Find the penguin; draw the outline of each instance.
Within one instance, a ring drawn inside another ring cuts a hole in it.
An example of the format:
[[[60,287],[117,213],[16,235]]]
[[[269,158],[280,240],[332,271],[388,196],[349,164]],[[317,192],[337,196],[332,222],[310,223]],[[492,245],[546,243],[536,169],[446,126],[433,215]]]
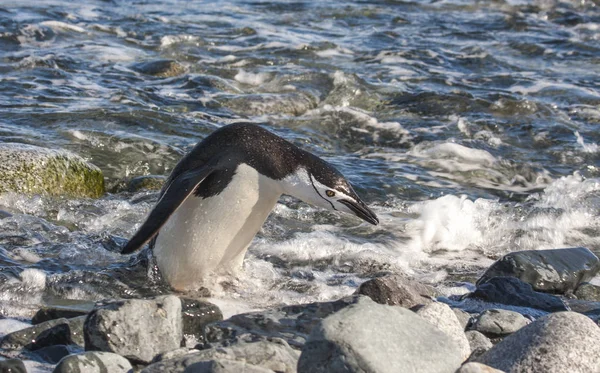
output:
[[[331,210],[353,214],[371,224],[376,225],[380,222],[375,213],[363,202],[343,175],[326,161],[257,125],[249,123],[236,123],[219,128],[196,145],[174,168],[161,191],[159,199],[145,221],[122,249],[121,254],[129,254],[139,249],[151,240],[152,251],[160,273],[170,286],[177,291],[193,291],[201,288],[204,280],[212,273],[231,273],[242,267],[245,254],[252,240],[278,201],[282,194],[290,195],[310,204]]]

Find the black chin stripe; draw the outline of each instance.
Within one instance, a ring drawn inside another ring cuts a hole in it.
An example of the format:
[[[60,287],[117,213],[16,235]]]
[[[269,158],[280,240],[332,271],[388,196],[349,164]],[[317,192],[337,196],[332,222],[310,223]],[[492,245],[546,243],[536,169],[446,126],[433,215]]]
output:
[[[307,171],[308,175],[312,185],[315,191],[320,197],[326,201],[332,206],[333,210],[337,210],[331,201],[330,201],[321,195],[318,190],[314,184],[312,175]]]

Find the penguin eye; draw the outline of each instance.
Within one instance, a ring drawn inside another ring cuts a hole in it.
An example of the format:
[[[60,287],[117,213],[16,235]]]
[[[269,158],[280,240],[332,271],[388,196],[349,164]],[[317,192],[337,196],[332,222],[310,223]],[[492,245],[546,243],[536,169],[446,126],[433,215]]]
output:
[[[335,196],[335,192],[331,190],[327,190],[326,193],[327,196],[329,197],[333,197]]]

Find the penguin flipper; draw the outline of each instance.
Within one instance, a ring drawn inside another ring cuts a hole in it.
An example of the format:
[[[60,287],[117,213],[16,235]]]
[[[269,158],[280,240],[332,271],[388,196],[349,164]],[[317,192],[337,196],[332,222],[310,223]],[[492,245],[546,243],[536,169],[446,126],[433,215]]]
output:
[[[169,185],[165,188],[159,200],[142,225],[128,242],[121,250],[121,254],[128,254],[134,252],[140,248],[154,237],[169,218],[186,199],[192,194],[196,187],[200,183],[215,170],[215,166],[209,163],[201,167],[183,172],[171,181]]]

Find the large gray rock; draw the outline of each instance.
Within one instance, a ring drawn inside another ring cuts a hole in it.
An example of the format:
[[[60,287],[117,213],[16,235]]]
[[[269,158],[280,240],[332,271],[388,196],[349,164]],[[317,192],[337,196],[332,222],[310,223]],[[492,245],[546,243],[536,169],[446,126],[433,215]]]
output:
[[[87,352],[68,356],[67,356],[60,361],[53,371],[53,373],[133,373],[133,368],[130,362],[125,358],[117,354],[105,352]]]
[[[580,283],[591,280],[600,270],[600,259],[585,247],[543,250],[532,250],[509,253],[492,265],[477,282],[477,285],[483,284],[495,277],[515,277],[532,286],[534,290],[546,292],[559,293],[563,294],[576,289]]]
[[[600,372],[600,328],[586,316],[572,312],[560,312],[545,316],[507,337],[484,354],[477,358],[476,361],[510,373],[529,373],[533,372],[556,373],[579,373]]]
[[[471,328],[484,334],[493,337],[502,337],[513,333],[530,323],[530,320],[526,318],[522,315],[516,312],[502,309],[490,309],[481,313],[475,320]]]
[[[208,361],[204,361],[192,364],[185,369],[183,373],[273,373],[273,370],[247,364],[243,362],[228,360],[212,360]]]
[[[11,192],[30,194],[46,194],[59,196],[86,197],[98,198],[104,193],[104,178],[100,169],[74,154],[65,150],[48,149],[31,145],[12,143],[0,143],[0,193]]]
[[[367,373],[406,372],[453,373],[460,365],[462,361],[461,353],[451,338],[413,312],[401,307],[381,305],[368,298],[361,298],[358,303],[347,307],[323,320],[313,331],[303,349],[298,365],[298,373],[319,373],[356,372]]]
[[[480,363],[474,362],[471,362],[464,364],[460,369],[455,372],[457,373],[504,373],[504,372],[488,366]]]
[[[175,296],[169,295],[146,300],[131,300],[111,301],[99,304],[88,316],[85,323],[84,333],[86,350],[96,350],[117,353],[131,360],[148,364],[156,355],[179,348],[183,337],[182,328],[181,301]]]
[[[210,324],[205,327],[206,341],[209,347],[226,346],[241,340],[249,342],[256,341],[257,338],[273,337],[283,339],[290,345],[298,348],[302,347],[312,330],[322,319],[335,312],[357,302],[360,297],[355,295],[330,302],[320,302],[298,305],[286,306],[259,312],[254,312],[235,315],[224,321]]]
[[[399,275],[391,275],[377,278],[364,282],[357,291],[357,294],[367,295],[376,302],[381,304],[398,305],[407,308],[422,304],[427,304],[432,302],[432,298],[436,296],[435,290],[430,286],[411,280]]]
[[[145,368],[141,373],[160,373],[164,372],[179,373],[186,371],[187,368],[197,363],[213,360],[230,360],[244,362],[250,365],[257,366],[278,372],[289,373],[295,373],[299,355],[298,351],[292,349],[285,341],[281,340],[269,341],[263,340],[252,343],[245,343],[241,342],[228,347],[213,348],[192,353],[174,359],[161,361],[150,365]]]
[[[467,359],[471,353],[471,349],[463,328],[456,315],[449,306],[443,303],[436,302],[423,306],[416,311],[417,315],[418,315],[439,329],[452,339],[460,350],[463,360]]]

